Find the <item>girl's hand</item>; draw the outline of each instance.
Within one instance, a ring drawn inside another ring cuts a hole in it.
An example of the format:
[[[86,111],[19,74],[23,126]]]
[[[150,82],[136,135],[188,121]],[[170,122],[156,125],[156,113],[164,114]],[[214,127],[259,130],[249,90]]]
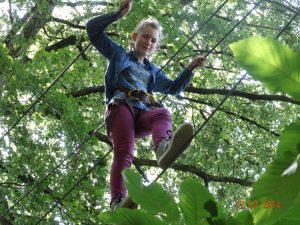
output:
[[[121,0],[120,3],[119,12],[118,10],[119,14],[119,17],[123,17],[127,15],[130,11],[132,7],[132,0]]]
[[[187,67],[188,70],[192,71],[196,68],[201,67],[203,67],[204,63],[206,60],[206,58],[202,56],[201,56],[194,58],[192,61]]]

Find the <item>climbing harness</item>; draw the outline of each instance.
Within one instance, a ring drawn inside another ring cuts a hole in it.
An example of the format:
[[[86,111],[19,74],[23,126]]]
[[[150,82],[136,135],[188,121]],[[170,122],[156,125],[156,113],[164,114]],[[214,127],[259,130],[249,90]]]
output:
[[[64,161],[71,157],[74,154],[79,151],[80,148],[93,136],[102,128],[104,124],[102,124],[91,134],[82,142],[78,146],[75,150],[71,153],[59,164],[51,171],[48,175],[38,182],[39,183],[28,192],[19,200],[11,207],[6,211],[5,216],[9,212],[18,204],[25,198],[52,174],[56,169],[62,165]],[[1,140],[14,129],[17,125],[39,101],[60,78],[67,70],[80,56],[91,44],[88,44],[81,52],[64,70],[53,82],[41,95],[25,112],[9,129],[0,140]],[[111,149],[99,160],[94,165],[84,176],[73,185],[71,189],[63,195],[63,197],[58,200],[51,208],[36,224],[38,224],[63,200],[74,190],[76,186],[78,186],[85,177],[93,171],[98,164],[102,164],[105,158],[109,155],[112,150]],[[193,135],[192,139],[196,137],[196,136],[203,128],[207,124],[210,119],[232,93],[241,82],[246,75],[245,73],[233,87],[215,109],[212,113],[197,130]],[[253,9],[248,13],[246,15],[241,21],[240,20],[236,26],[232,29],[207,53],[205,57],[209,55],[244,19],[264,0],[262,0],[255,5]],[[290,20],[286,25],[280,32],[276,37],[277,38],[280,36],[296,17],[300,13],[300,9]],[[164,173],[168,169],[166,169],[161,172],[153,182],[156,182]],[[174,58],[179,51],[164,65],[160,71]],[[210,19],[222,8],[220,6],[215,13],[211,15]],[[200,27],[202,28],[209,20],[208,20]],[[200,29],[192,36],[193,37],[198,33]],[[221,5],[223,6],[228,0]]]
[[[59,201],[59,203],[55,203],[49,211],[45,214],[43,216],[36,224],[36,225],[40,223],[57,205],[69,194],[73,191],[76,186],[80,183],[82,179],[80,179],[80,182],[77,182],[75,187],[75,184]],[[232,91],[227,94],[229,96],[227,96],[220,102],[219,107],[215,107],[217,108],[213,111],[215,112],[226,100],[243,79],[244,79],[245,75],[233,86]],[[284,31],[291,23],[297,16],[300,12],[300,8],[299,10],[289,21],[286,25],[276,37],[276,40]],[[202,123],[205,124],[200,126],[200,127],[195,133],[192,138],[193,139],[200,131],[208,121],[212,116],[211,116],[205,120],[207,120],[207,122]],[[165,172],[168,169],[164,169],[156,178],[152,183],[157,181]],[[255,8],[260,4],[263,0],[259,2],[259,3]],[[92,170],[92,169],[88,171],[88,175]],[[112,150],[105,155],[107,156]]]

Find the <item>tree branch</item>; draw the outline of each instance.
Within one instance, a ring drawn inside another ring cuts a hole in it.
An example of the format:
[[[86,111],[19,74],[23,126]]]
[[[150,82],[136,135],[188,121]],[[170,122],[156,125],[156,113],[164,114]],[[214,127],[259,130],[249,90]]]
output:
[[[253,27],[261,29],[266,29],[278,31],[281,31],[281,28],[270,27],[268,26],[255,24],[245,23],[246,27],[247,26]],[[216,17],[224,20],[229,22],[233,22],[233,20],[229,18],[218,15],[216,15]],[[291,36],[293,36],[293,35],[286,31],[285,32]]]
[[[203,68],[210,69],[216,71],[224,71],[230,73],[236,73],[234,71],[224,68],[218,68],[208,65],[203,67]]]
[[[253,120],[250,119],[244,116],[238,115],[238,114],[222,108],[219,108],[219,110],[229,115],[232,115],[237,117],[246,122],[248,122],[258,127],[259,128],[264,130],[278,137],[279,136],[280,136],[279,134],[269,129]],[[216,106],[210,103],[194,99],[186,97],[181,97],[180,95],[179,99],[183,99],[188,100],[188,101],[197,103],[202,104],[208,105],[212,107],[216,107]]]
[[[58,18],[52,17],[52,19],[55,23],[56,22],[62,23],[69,26],[70,27],[79,29],[84,30],[86,29],[86,26],[84,25],[80,25],[74,24],[66,20]]]
[[[8,209],[9,208],[8,205],[7,198],[6,200],[5,195],[4,190],[3,192],[1,185],[0,187],[0,224],[5,225],[13,225],[13,223],[8,219],[12,219],[7,216],[2,216],[2,212],[6,212]]]
[[[88,87],[80,90],[74,91],[68,94],[69,95],[73,96],[75,98],[84,96],[95,93],[103,93],[104,91],[104,86],[91,86],[93,87]]]
[[[59,41],[52,45],[46,47],[45,50],[49,52],[51,51],[55,51],[59,49],[64,48],[70,45],[75,45],[77,40],[77,39],[75,35],[72,35]]]
[[[214,54],[218,55],[216,54],[224,55],[228,56],[233,57],[233,54],[231,52],[221,51],[214,51],[210,54]],[[194,50],[196,53],[201,54],[205,54],[209,52],[209,50]]]
[[[20,44],[16,44],[18,39],[23,39],[27,41],[28,41],[34,38],[41,28],[43,28],[48,21],[49,21],[51,17],[50,16],[55,6],[55,2],[51,0],[46,0],[41,3],[41,1],[37,4],[43,4],[43,8],[44,10],[39,9],[36,4],[33,8],[32,8],[30,13],[28,13],[23,17],[21,25],[20,25],[16,23],[18,25],[13,25],[13,27],[9,33],[5,40],[5,42],[7,46],[10,50],[10,55],[14,58],[16,58],[20,56],[25,50],[25,48]],[[19,33],[21,34],[16,35],[19,28],[23,30]]]
[[[272,4],[275,4],[285,9],[286,10],[290,11],[290,12],[295,13],[299,10],[294,7],[295,6],[291,7],[287,6],[286,5],[276,1],[270,0],[265,0],[268,2]],[[289,5],[291,6],[290,3]]]
[[[194,174],[209,182],[214,181],[212,182],[217,182],[234,183],[239,184],[243,186],[251,186],[253,183],[253,181],[246,180],[238,178],[230,177],[226,177],[209,175],[199,168],[194,166],[175,163],[171,168],[178,171],[187,172]],[[135,157],[133,163],[136,167],[146,166],[157,167],[158,167],[157,163],[155,160],[141,159]],[[98,140],[105,143],[110,145],[111,147],[111,143],[108,139],[107,136],[98,132],[95,136],[96,136]]]
[[[300,105],[300,101],[296,100],[293,99],[283,95],[275,95],[259,94],[249,93],[235,90],[231,95],[232,96],[240,97],[248,99],[253,101],[262,100],[273,101],[277,101],[286,102],[298,105]],[[215,94],[222,95],[227,95],[230,91],[231,90],[221,89],[211,89],[197,88],[190,86],[185,89],[186,92],[204,95],[211,95]]]
[[[79,37],[79,38],[75,35],[71,35],[53,44],[46,47],[45,50],[50,52],[51,51],[55,51],[59,49],[61,49],[67,47],[71,45],[75,45],[78,49],[78,45],[82,44],[85,40],[86,41],[84,37]],[[110,33],[106,33],[110,36],[117,36],[119,35],[113,32],[108,32]]]
[[[97,5],[104,6],[115,6],[114,4],[109,2],[103,1],[96,1],[92,2],[88,1],[77,1],[75,2],[62,2],[62,4],[64,4],[70,7],[83,6],[81,5],[97,6]]]
[[[241,97],[254,101],[262,100],[271,101],[278,101],[290,103],[298,105],[300,105],[300,101],[296,100],[293,99],[283,95],[277,95],[257,94],[234,90],[231,96]],[[196,88],[191,86],[187,86],[189,87],[186,87],[185,92],[203,95],[212,95],[216,94],[221,95],[227,95],[230,91],[231,90],[221,89],[214,89]],[[84,96],[95,93],[103,93],[104,91],[104,86],[91,86],[93,87],[88,87],[80,90],[69,93],[69,95],[71,95],[76,98]]]
[[[247,180],[233,177],[230,177],[216,176],[208,174],[206,172],[195,166],[188,165],[175,163],[171,168],[177,171],[188,172],[198,176],[199,177],[210,182],[216,182],[233,183],[238,184],[242,186],[250,186],[255,182]],[[158,167],[157,163],[155,160],[141,159],[135,157],[133,162],[139,166],[145,166]]]
[[[8,11],[10,20],[10,23],[13,24],[14,22],[12,12],[12,4],[11,0],[9,0],[9,7]]]
[[[0,182],[0,186],[7,187],[13,186],[17,186],[21,187],[28,186],[28,184],[21,184],[13,182],[2,182],[1,184]]]

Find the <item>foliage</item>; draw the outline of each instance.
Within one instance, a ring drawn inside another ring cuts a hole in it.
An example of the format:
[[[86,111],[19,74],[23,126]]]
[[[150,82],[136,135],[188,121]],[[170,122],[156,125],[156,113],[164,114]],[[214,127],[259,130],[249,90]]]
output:
[[[231,47],[238,62],[255,78],[263,82],[265,86],[271,90],[271,91],[287,93],[296,99],[300,99],[299,91],[300,79],[300,69],[299,65],[300,57],[300,53],[294,51],[287,46],[273,40],[265,38],[250,38],[234,44]]]
[[[206,224],[205,221],[218,220],[218,209],[215,201],[211,195],[198,181],[188,180],[182,183],[180,190],[179,204],[176,204],[174,199],[157,183],[153,183],[147,186],[142,183],[140,176],[131,170],[125,171],[126,183],[129,194],[136,203],[140,204],[141,208],[136,210],[129,210],[119,209],[114,213],[106,213],[100,216],[104,221],[104,222],[116,224],[138,224],[142,225],[151,224],[181,224],[183,223],[189,225]]]
[[[165,190],[157,183],[152,183],[147,186],[143,185],[142,181],[139,175],[130,170],[125,171],[125,177],[129,195],[136,203],[140,205],[140,209],[132,211],[122,209],[118,209],[115,213],[105,213],[101,217],[106,223],[121,224],[170,224],[174,225],[179,224],[193,225],[210,224],[283,224],[285,223],[297,225],[300,221],[300,215],[296,215],[295,212],[300,203],[300,154],[300,127],[299,129],[300,119],[299,119],[284,130],[279,143],[277,159],[273,161],[266,171],[254,185],[247,207],[251,209],[251,215],[248,210],[242,212],[234,218],[224,215],[222,209],[208,190],[195,180],[187,180],[181,183],[179,194],[179,202],[177,206],[175,202]],[[250,74],[259,79],[271,89],[274,90],[274,86],[281,87],[281,90],[290,90],[290,82],[291,78],[300,73],[300,69],[298,66],[299,58],[297,54],[287,47],[273,40],[260,38],[252,38],[230,45],[240,65],[246,69]],[[300,95],[300,88],[294,88],[292,92],[294,96]],[[289,68],[283,61],[287,58],[289,62]],[[285,71],[285,74],[281,74],[277,71]],[[274,60],[274,58],[280,58],[283,60]],[[276,78],[276,83],[271,82]],[[262,50],[257,52],[256,48]],[[285,51],[281,51],[284,47]],[[295,86],[299,86],[296,82]]]
[[[135,211],[120,210],[120,218],[142,217],[160,223],[173,223],[177,221],[192,223],[200,219],[203,224],[216,223],[241,224],[247,221],[252,224],[252,216],[256,223],[297,224],[299,204],[298,183],[299,172],[294,166],[298,165],[299,101],[297,90],[299,83],[299,68],[295,64],[299,58],[300,44],[298,30],[299,16],[280,37],[280,43],[266,39],[260,48],[257,37],[254,48],[247,39],[244,44],[251,49],[255,48],[255,54],[240,50],[240,54],[247,58],[247,70],[256,79],[266,80],[265,87],[248,76],[197,136],[186,153],[181,156],[175,165],[160,178],[160,184],[140,186],[140,190],[158,194],[151,198],[137,192],[135,197],[142,209]],[[63,160],[103,122],[105,107],[103,91],[103,76],[108,62],[90,47],[7,136],[0,143],[0,223],[33,224],[49,210],[110,148],[103,128],[67,160]],[[85,24],[91,17],[117,9],[120,0],[106,1],[42,1],[12,0],[0,2],[0,137],[16,121],[89,42],[86,35]],[[174,130],[184,121],[191,121],[197,129],[209,115],[240,76],[240,69],[236,64],[229,47],[230,43],[254,36],[275,37],[300,7],[298,1],[265,1],[208,56],[206,67],[196,72],[191,84],[179,98],[168,96],[163,102],[172,112]],[[159,0],[135,0],[131,13],[126,18],[117,21],[106,29],[115,41],[127,48],[130,42],[131,32],[142,17],[153,16],[160,20],[164,28],[164,39],[159,50],[151,59],[161,68],[223,1],[217,0],[169,1]],[[109,211],[109,174],[112,155],[109,155],[43,220],[41,224],[102,224],[99,214]],[[253,6],[251,1],[227,1],[217,16],[213,17],[163,71],[171,78],[175,77],[195,55],[207,53],[247,12]],[[136,163],[150,179],[159,172],[153,158],[151,137],[136,142]],[[258,190],[269,185],[274,189],[262,191],[274,201],[277,193],[284,193],[279,203],[288,202],[288,208],[242,211],[240,202],[251,203],[261,197],[258,191],[252,190],[252,184],[262,177],[253,187]],[[283,54],[275,57],[274,50],[266,51],[268,60],[277,60],[278,67],[269,67],[261,60],[252,60],[255,55],[264,53],[256,50],[272,46]],[[45,181],[4,216],[2,212],[13,205],[60,163],[63,163]],[[211,210],[204,209],[202,195],[213,201]],[[132,176],[127,188],[135,190],[137,177]],[[197,181],[192,179],[204,180],[207,184],[209,192]],[[166,205],[156,205],[157,198],[165,199]],[[265,76],[260,71],[276,75],[276,79]],[[249,62],[257,63],[255,74],[250,71],[253,66]],[[119,219],[106,214],[107,219],[113,222]],[[284,70],[284,79],[278,72],[281,65]],[[291,190],[286,194],[284,184]],[[291,175],[280,176],[284,171]],[[192,207],[200,208],[201,214]],[[194,193],[195,199],[187,192]],[[157,98],[164,97],[158,94]]]
[[[300,191],[300,171],[298,167],[300,155],[300,128],[299,130],[300,117],[295,122],[286,127],[281,137],[277,152],[277,159],[269,166],[267,170],[254,185],[251,197],[253,201],[263,202],[263,206],[252,209],[255,224],[273,224],[278,221],[287,217],[292,213],[299,204]],[[300,70],[299,63],[300,55],[281,43],[269,39],[259,38],[250,38],[233,44],[232,43],[231,47],[240,65],[256,78],[263,82],[266,86],[272,90],[278,90],[283,91],[297,98],[300,96],[299,82]],[[289,222],[294,224],[299,223],[300,219],[297,215]],[[291,85],[295,85],[293,88]]]

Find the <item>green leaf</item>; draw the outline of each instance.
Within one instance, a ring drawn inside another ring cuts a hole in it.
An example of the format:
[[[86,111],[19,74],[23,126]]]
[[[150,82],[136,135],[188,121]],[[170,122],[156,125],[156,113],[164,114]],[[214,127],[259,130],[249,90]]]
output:
[[[271,90],[277,92],[283,92],[288,94],[297,99],[300,99],[300,54],[294,51],[287,46],[282,44],[279,42],[272,39],[256,37],[247,39],[231,44],[230,47],[233,52],[236,59],[241,67],[248,71],[250,75],[264,83],[265,86]]]
[[[235,216],[235,222],[236,224],[247,225],[251,225],[255,224],[253,222],[253,218],[250,212],[251,211],[245,210]]]
[[[253,220],[253,218],[250,212],[251,211],[245,210],[235,216],[234,218],[230,217],[226,217],[218,220],[214,223],[211,224],[218,225],[254,225]]]
[[[300,119],[299,119],[295,122],[294,122],[285,128],[280,137],[280,142],[278,146],[277,153],[278,157],[282,156],[285,152],[290,151],[295,151],[296,153],[300,153],[299,149],[298,148],[300,141]]]
[[[128,190],[129,196],[144,209],[153,215],[158,215],[162,218],[169,223],[173,224],[177,224],[180,220],[180,216],[179,211],[174,199],[162,188],[162,186],[156,183],[153,183],[147,186],[143,185],[140,176],[132,170],[127,170],[124,172],[125,178],[126,186]]]
[[[293,207],[300,192],[300,170],[298,169],[293,173],[289,175],[282,176],[283,173],[295,160],[298,154],[294,151],[290,151],[283,156],[275,160],[270,166],[267,170],[258,181],[254,184],[253,189],[251,196],[251,200],[257,200],[259,203],[257,208],[252,209],[252,215],[253,215],[255,224],[259,225],[264,224],[272,224],[285,217]]]
[[[200,182],[193,180],[188,180],[183,182],[180,189],[180,201],[179,205],[184,217],[185,223],[187,225],[197,225],[202,223],[204,219],[212,217],[218,217],[218,208],[216,203],[213,197],[209,192]]]
[[[148,213],[143,210],[133,210],[122,208],[115,211],[117,212],[111,213],[111,212],[100,214],[100,219],[107,223],[111,223],[117,225],[163,225],[167,225],[167,223],[165,223],[152,215]]]
[[[300,195],[298,195],[297,199],[296,199],[294,204],[290,209],[285,217],[274,224],[275,225],[287,225],[285,224],[292,225],[299,225],[300,223],[300,216],[299,212],[300,206]]]

